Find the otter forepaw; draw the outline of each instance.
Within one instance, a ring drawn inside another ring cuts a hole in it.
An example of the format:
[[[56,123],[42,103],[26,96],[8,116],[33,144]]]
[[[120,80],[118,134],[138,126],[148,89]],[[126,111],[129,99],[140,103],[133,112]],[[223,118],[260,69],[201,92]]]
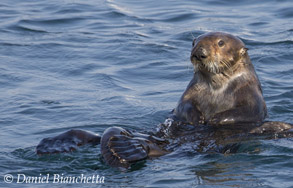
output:
[[[205,117],[201,115],[199,118],[199,124],[204,124],[205,122]]]
[[[216,115],[212,117],[208,122],[208,124],[213,125],[220,125],[233,124],[235,121],[233,117],[223,117],[220,115]]]

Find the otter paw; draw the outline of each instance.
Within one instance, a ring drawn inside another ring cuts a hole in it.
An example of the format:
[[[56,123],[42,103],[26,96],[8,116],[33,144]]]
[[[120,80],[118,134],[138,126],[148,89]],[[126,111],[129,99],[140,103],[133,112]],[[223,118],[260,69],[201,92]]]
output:
[[[204,116],[200,116],[199,120],[199,124],[204,124],[205,122],[205,117]]]
[[[227,117],[222,117],[215,115],[217,116],[212,117],[208,122],[208,124],[213,125],[222,125],[233,124],[235,122],[234,119],[235,118]]]

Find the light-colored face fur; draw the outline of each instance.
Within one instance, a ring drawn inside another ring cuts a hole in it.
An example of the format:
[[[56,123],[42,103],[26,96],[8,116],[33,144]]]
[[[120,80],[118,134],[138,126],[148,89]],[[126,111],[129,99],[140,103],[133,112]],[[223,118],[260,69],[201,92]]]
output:
[[[242,41],[236,37],[232,35],[224,33],[216,32],[212,32],[200,36],[196,39],[194,39],[190,58],[192,63],[194,66],[195,72],[199,71],[206,74],[218,74],[223,73],[228,70],[232,68],[241,58],[241,56],[246,56],[247,49]]]

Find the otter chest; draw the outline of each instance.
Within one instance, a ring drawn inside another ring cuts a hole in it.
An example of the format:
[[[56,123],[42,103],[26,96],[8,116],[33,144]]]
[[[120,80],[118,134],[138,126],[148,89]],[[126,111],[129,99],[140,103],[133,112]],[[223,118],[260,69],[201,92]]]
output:
[[[215,89],[212,88],[208,85],[200,85],[196,87],[195,86],[195,91],[196,95],[194,103],[198,109],[202,114],[206,120],[208,119],[215,114],[230,109],[234,106],[234,100],[233,93],[227,93],[225,88]]]

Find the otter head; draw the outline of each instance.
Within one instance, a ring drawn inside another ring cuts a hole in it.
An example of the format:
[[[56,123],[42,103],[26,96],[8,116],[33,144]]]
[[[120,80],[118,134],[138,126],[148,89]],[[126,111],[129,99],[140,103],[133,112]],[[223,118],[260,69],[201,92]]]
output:
[[[196,70],[209,74],[217,74],[225,72],[227,70],[231,69],[234,65],[238,63],[243,56],[247,56],[247,49],[242,41],[238,38],[232,35],[226,33],[216,32],[212,32],[200,36],[196,39],[194,39],[191,54],[191,61],[194,66]]]

